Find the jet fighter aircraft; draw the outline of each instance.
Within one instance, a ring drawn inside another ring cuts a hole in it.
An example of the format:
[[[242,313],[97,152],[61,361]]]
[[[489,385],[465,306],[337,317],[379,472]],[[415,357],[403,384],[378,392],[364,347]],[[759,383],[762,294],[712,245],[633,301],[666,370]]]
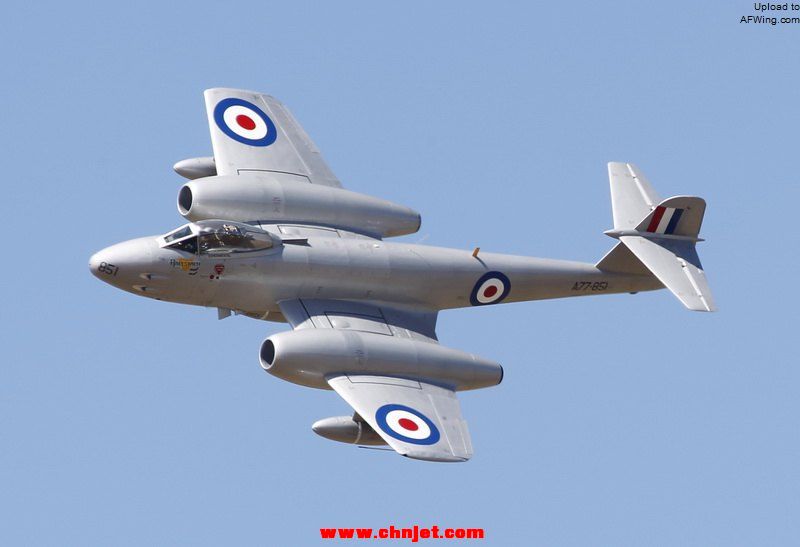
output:
[[[279,101],[261,93],[219,88],[204,92],[214,157],[178,161],[174,169],[190,181],[180,188],[176,206],[188,223],[165,234],[140,238],[110,246],[90,257],[89,270],[101,280],[133,294],[165,301],[217,308],[220,318],[235,314],[290,324],[293,330],[269,336],[260,346],[260,364],[267,373],[303,386],[335,390],[354,410],[353,416],[325,418],[311,426],[322,437],[359,445],[387,445],[403,456],[443,463],[465,461],[474,453],[456,392],[493,386],[502,382],[503,370],[497,362],[438,344],[435,328],[439,310],[533,300],[668,289],[690,310],[713,311],[715,307],[695,246],[706,206],[700,197],[680,196],[662,199],[639,170],[630,163],[608,163],[614,228],[606,233],[618,242],[599,262],[593,264],[425,246],[387,240],[419,231],[421,216],[413,209],[344,189],[304,130]]]

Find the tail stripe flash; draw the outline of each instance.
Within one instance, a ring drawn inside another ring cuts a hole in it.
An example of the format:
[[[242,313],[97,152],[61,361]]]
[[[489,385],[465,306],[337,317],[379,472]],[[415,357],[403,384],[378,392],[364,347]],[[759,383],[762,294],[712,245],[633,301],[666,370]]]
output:
[[[683,209],[670,208],[658,206],[653,213],[653,215],[646,231],[651,233],[668,234],[673,234],[683,213]]]

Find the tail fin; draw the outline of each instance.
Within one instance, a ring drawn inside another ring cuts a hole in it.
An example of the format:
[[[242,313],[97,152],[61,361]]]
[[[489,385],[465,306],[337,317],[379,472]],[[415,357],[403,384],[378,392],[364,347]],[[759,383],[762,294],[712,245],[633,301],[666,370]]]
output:
[[[627,230],[636,228],[640,223],[662,200],[642,173],[632,164],[612,162],[607,165],[610,182],[614,228],[618,230]]]
[[[624,273],[639,274],[648,273],[654,276],[688,308],[697,311],[712,311],[716,309],[704,272],[695,248],[706,205],[701,197],[679,196],[661,200],[647,180],[634,165],[614,162],[608,164],[615,229],[605,233],[621,241],[596,265],[600,270]]]
[[[702,198],[687,196],[677,196],[663,201],[636,227],[636,231],[660,234],[682,236],[697,238],[699,233],[706,207],[706,203]]]

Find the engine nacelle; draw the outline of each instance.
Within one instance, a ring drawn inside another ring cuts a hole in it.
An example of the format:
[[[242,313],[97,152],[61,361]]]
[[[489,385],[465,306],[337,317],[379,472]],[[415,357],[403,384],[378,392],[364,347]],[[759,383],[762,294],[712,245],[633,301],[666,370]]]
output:
[[[384,445],[388,444],[364,421],[355,421],[352,417],[346,416],[341,416],[322,419],[316,422],[312,426],[312,430],[319,435],[325,438],[336,441],[350,444],[369,445]]]
[[[296,384],[323,389],[331,389],[325,378],[341,374],[362,374],[413,378],[445,386],[458,391],[482,388],[497,385],[502,381],[503,369],[499,364],[465,352],[445,347],[435,343],[365,332],[329,329],[304,329],[279,333],[268,338],[261,344],[260,359],[262,368],[273,375]]]
[[[414,233],[419,229],[421,220],[419,213],[411,209],[377,198],[339,188],[309,183],[305,177],[278,173],[243,173],[245,174],[201,178],[185,184],[179,192],[178,207],[180,214],[190,221],[213,219],[222,219],[246,222],[257,221],[272,223],[282,222],[322,224],[367,234],[388,237]]]

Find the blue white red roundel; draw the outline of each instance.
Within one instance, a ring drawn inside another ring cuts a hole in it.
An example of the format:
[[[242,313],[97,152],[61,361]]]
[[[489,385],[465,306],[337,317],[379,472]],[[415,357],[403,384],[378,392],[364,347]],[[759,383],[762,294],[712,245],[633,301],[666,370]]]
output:
[[[511,288],[511,284],[509,278],[501,272],[493,271],[485,274],[477,281],[470,296],[470,301],[473,306],[492,304],[500,302],[507,297]]]
[[[381,430],[392,437],[407,443],[423,445],[432,445],[439,441],[440,437],[439,431],[434,423],[422,413],[408,406],[396,404],[388,404],[379,408],[376,412],[376,421]]]
[[[257,106],[247,101],[236,98],[227,98],[220,101],[214,109],[214,120],[221,131],[231,138],[246,145],[263,147],[272,144],[277,139],[277,133],[275,125],[269,117]]]

